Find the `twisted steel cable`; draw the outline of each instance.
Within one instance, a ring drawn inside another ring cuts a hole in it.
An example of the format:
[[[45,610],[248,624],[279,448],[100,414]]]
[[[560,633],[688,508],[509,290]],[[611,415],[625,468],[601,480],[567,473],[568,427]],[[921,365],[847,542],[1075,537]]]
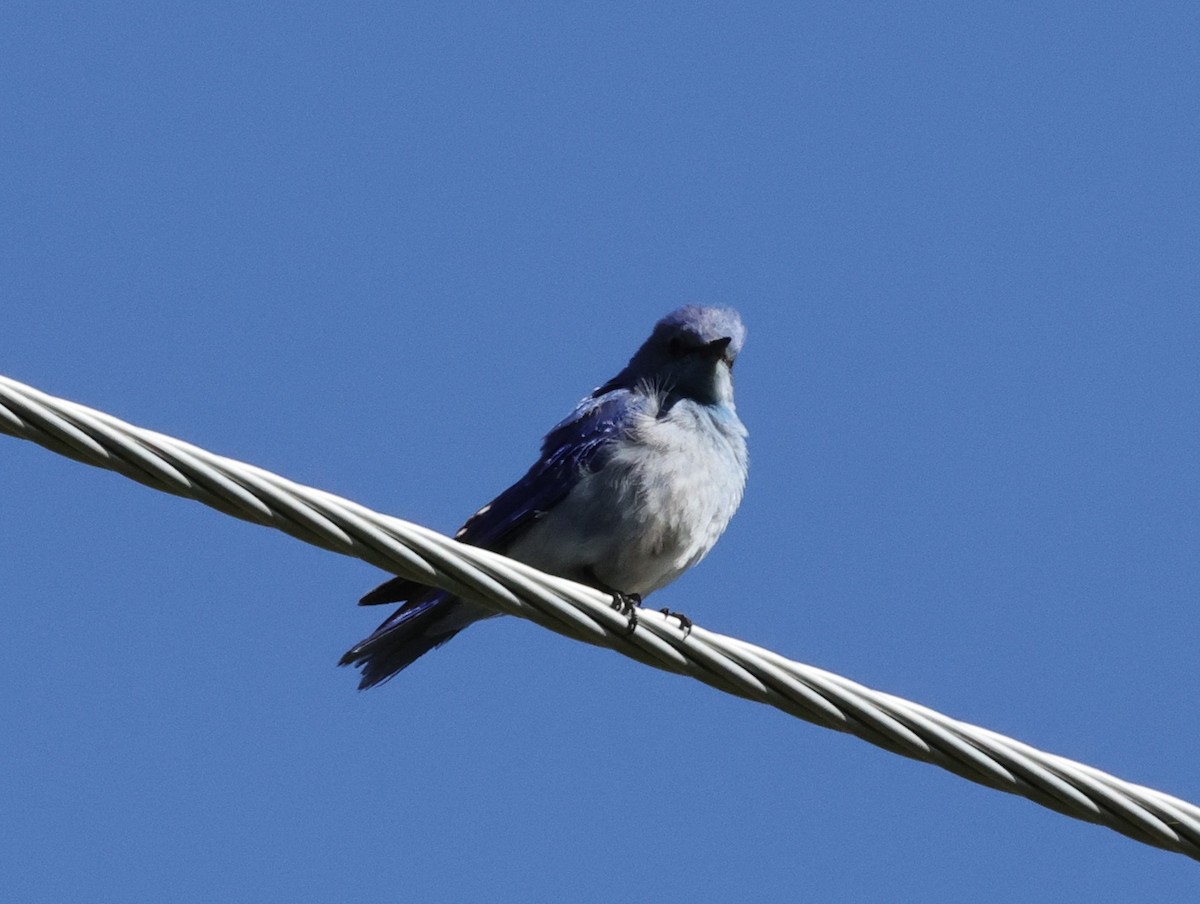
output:
[[[611,597],[587,586],[551,576],[503,556],[459,543],[427,528],[375,512],[338,496],[293,482],[265,470],[212,453],[172,437],[139,428],[99,411],[49,395],[0,375],[0,430],[80,461],[117,472],[159,490],[191,498],[230,515],[279,529],[310,544],[364,560],[393,573],[433,585],[573,638],[612,649],[651,666],[692,677],[725,692],[770,705],[817,725],[853,734],[887,750],[936,765],[978,783],[1021,796],[1075,818],[1103,825],[1145,843],[1200,859],[1200,806],[1135,784],[817,668],[788,659],[770,650],[696,626],[684,631],[676,619],[651,610],[640,610],[637,629],[630,635],[627,618],[612,608]]]

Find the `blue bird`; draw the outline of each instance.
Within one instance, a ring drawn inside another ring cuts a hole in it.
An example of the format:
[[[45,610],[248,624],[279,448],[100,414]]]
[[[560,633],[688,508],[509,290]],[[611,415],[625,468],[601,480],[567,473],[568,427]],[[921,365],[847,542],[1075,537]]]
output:
[[[735,411],[731,370],[747,335],[739,315],[734,309],[688,305],[665,316],[621,372],[587,396],[544,439],[540,458],[523,478],[473,515],[455,535],[462,542],[501,553],[537,568],[614,594],[614,606],[630,613],[630,631],[636,624],[636,604],[701,560],[723,532],[742,499],[748,469],[746,430]],[[498,613],[410,579],[396,577],[362,597],[361,605],[404,603],[377,630],[346,653],[338,664],[361,667],[360,689],[378,685],[475,622]]]

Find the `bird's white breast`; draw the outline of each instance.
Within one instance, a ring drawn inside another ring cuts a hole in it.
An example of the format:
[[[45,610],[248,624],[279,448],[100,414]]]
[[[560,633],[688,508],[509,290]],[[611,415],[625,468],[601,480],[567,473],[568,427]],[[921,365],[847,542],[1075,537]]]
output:
[[[745,483],[747,460],[745,430],[731,408],[717,409],[681,399],[661,418],[653,407],[636,417],[625,437],[617,441],[604,467],[585,476],[568,496],[510,547],[509,554],[545,570],[588,583],[600,582],[610,590],[646,595],[670,582],[702,558],[721,535],[741,501]]]

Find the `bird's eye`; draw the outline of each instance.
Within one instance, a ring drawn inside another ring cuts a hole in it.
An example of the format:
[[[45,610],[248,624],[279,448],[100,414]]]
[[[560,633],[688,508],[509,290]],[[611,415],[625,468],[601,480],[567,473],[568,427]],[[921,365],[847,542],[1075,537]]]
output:
[[[676,336],[669,339],[667,348],[668,352],[672,357],[677,358],[683,357],[687,353],[688,349],[687,345],[681,337]]]

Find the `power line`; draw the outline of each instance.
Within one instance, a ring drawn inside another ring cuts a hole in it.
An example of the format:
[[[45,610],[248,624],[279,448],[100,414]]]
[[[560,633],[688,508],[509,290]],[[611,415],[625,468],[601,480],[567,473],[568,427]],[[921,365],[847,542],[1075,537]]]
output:
[[[279,529],[310,544],[364,560],[399,575],[428,583],[582,641],[608,647],[656,668],[687,675],[726,692],[770,705],[815,724],[852,734],[890,751],[939,766],[972,781],[1024,797],[1075,818],[1103,825],[1142,842],[1200,859],[1200,807],[948,716],[748,643],[695,626],[685,631],[675,619],[651,610],[640,610],[637,630],[629,634],[627,617],[611,608],[611,597],[592,588],[546,574],[500,555],[460,543],[427,528],[372,511],[356,503],[158,433],[138,428],[107,414],[52,396],[0,375],[0,430],[80,461],[117,472],[159,490],[197,500],[227,514]]]

